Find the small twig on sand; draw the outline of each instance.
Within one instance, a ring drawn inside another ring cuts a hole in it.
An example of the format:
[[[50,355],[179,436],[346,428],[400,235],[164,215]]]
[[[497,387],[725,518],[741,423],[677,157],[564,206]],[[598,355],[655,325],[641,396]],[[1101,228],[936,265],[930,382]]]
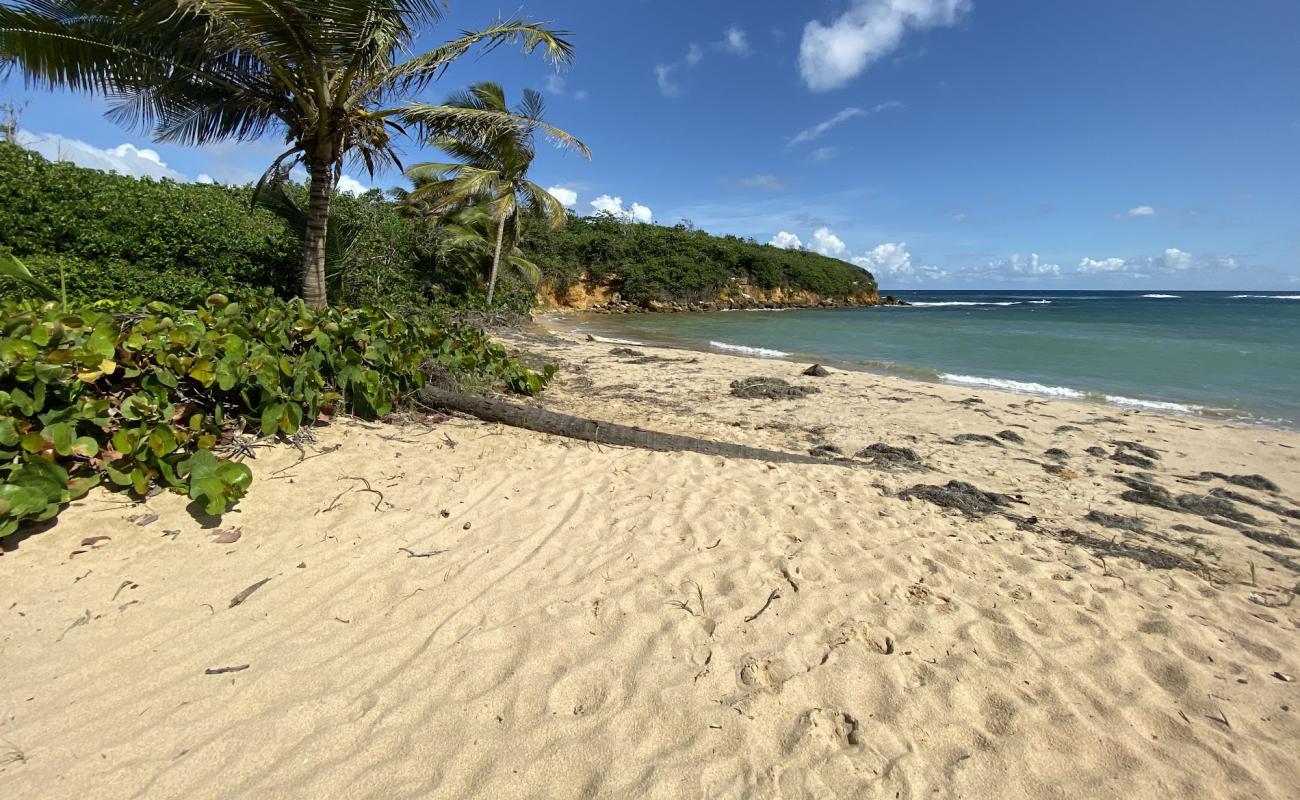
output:
[[[91,615],[88,609],[84,614],[84,615],[75,620],[60,636],[56,641],[61,642],[67,634],[69,632],[75,628],[89,623],[91,619]]]
[[[250,665],[248,664],[241,665],[225,667],[209,668],[205,670],[205,675],[216,675],[239,672],[249,669]]]
[[[378,490],[374,489],[366,478],[358,476],[341,476],[338,480],[350,480],[359,481],[363,484],[365,488],[356,490],[375,494],[378,498],[375,503],[374,508],[376,512],[380,511],[381,505],[385,502],[384,494]]]
[[[427,558],[439,555],[448,551],[446,550],[433,550],[425,552],[416,552],[410,549],[403,547],[399,547],[398,550],[407,553],[409,558]]]
[[[18,747],[5,739],[6,751],[0,754],[0,766],[15,763],[26,763],[27,759],[26,754]]]
[[[781,596],[779,589],[773,589],[770,593],[767,599],[761,608],[752,615],[744,619],[746,623],[753,621],[766,611],[773,601]]]
[[[228,608],[233,608],[243,603],[255,592],[272,579],[269,577],[255,583],[242,591],[232,598]]]
[[[719,546],[722,540],[720,538],[711,545],[705,547],[704,549],[709,550],[713,549]]]
[[[125,579],[114,594],[110,602],[115,602],[122,591],[127,588],[137,588],[138,584],[136,584],[132,581]]]
[[[310,456],[301,456],[297,462],[279,470],[274,471],[271,475],[277,475],[286,472],[307,460],[329,454],[335,452],[341,448],[341,443],[336,445],[328,446],[324,448],[317,453]]]

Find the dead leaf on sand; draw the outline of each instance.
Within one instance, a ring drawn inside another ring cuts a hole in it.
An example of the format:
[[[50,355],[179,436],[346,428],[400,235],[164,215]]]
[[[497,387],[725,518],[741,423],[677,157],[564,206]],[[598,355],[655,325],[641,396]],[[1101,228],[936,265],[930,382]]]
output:
[[[242,537],[242,529],[237,528],[226,530],[221,530],[217,532],[212,541],[218,544],[228,544],[237,542]]]

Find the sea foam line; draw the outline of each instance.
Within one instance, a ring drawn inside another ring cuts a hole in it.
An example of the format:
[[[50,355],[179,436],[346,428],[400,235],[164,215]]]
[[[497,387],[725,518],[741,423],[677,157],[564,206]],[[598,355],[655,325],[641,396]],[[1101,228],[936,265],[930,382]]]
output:
[[[790,353],[778,350],[766,348],[745,346],[716,341],[710,341],[710,346],[721,350],[769,358],[780,358],[789,356]]]
[[[970,306],[1012,306],[1022,304],[1022,301],[990,302],[958,301],[945,301],[943,302],[911,302],[909,306],[920,307]]]
[[[1300,300],[1300,295],[1261,295],[1242,294],[1238,295],[1234,295],[1229,299],[1269,299],[1292,300]]]
[[[941,373],[940,378],[944,381],[961,385],[992,388],[1022,393],[1073,399],[1082,399],[1086,397],[1085,393],[1066,387],[1048,386],[1040,383],[946,373]]]
[[[1145,294],[1140,296],[1143,298],[1156,299],[1178,299],[1182,296],[1170,294]]]
[[[1189,414],[1199,411],[1200,407],[1171,402],[1146,400],[1114,395],[1105,395],[1105,400],[1111,404],[1141,409]]]

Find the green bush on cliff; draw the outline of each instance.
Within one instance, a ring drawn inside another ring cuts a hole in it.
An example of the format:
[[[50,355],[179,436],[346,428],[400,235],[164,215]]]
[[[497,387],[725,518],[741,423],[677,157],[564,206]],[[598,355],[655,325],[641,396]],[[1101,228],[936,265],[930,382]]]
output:
[[[530,372],[475,330],[439,328],[372,309],[313,311],[303,303],[260,296],[233,303],[216,294],[192,311],[158,302],[118,314],[86,308],[65,310],[59,303],[0,305],[0,539],[15,532],[22,522],[49,520],[66,504],[102,482],[143,496],[155,484],[186,494],[210,514],[220,514],[248,490],[252,474],[244,465],[221,458],[241,430],[266,436],[291,435],[321,417],[345,412],[372,419],[388,414],[424,385],[426,364],[534,395],[552,375]]]

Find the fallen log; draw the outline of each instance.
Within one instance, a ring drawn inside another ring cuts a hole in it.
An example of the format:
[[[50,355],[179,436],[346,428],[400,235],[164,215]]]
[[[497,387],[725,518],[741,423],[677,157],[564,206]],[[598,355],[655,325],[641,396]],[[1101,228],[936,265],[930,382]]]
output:
[[[665,433],[549,411],[491,398],[454,393],[427,387],[418,394],[424,402],[435,407],[468,414],[482,420],[553,435],[599,444],[631,447],[663,452],[677,452],[686,451],[731,458],[783,463],[851,466],[855,463],[847,459],[831,459],[758,448],[682,435]]]

